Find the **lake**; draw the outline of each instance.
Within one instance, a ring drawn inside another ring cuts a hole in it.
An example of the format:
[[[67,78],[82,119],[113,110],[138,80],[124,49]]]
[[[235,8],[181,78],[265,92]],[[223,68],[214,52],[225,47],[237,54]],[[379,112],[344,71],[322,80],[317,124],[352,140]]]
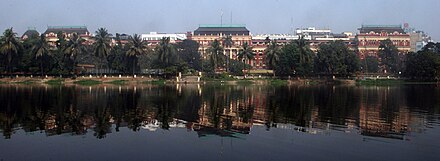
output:
[[[320,85],[298,86],[240,85],[199,85],[189,84],[187,85],[162,85],[119,86],[111,85],[84,86],[12,85],[0,85],[0,156],[1,161],[20,160],[189,160],[260,160],[264,161],[311,160],[413,160],[440,161],[440,87],[435,85],[363,86],[346,86]]]

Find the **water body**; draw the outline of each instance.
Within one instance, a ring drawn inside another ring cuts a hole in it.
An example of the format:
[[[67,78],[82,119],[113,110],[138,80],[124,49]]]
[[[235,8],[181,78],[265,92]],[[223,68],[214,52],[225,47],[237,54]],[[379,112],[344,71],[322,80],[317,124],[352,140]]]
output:
[[[86,87],[82,86],[0,85],[0,134],[0,160],[6,161],[15,160],[188,160],[272,160],[276,161],[291,160],[422,160],[440,160],[440,87],[433,85],[409,85],[382,87],[370,86],[329,86],[325,85],[311,86],[200,85],[140,86],[119,86],[105,85]]]

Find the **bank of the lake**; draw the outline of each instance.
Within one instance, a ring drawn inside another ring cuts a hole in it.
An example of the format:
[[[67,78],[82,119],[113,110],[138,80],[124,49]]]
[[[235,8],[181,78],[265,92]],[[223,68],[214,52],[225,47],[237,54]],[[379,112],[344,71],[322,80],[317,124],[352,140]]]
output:
[[[415,84],[439,84],[440,82],[430,81],[416,81],[404,79],[363,79],[359,80],[351,79],[318,79],[320,78],[304,79],[297,78],[293,79],[284,79],[262,78],[240,79],[233,78],[223,79],[214,79],[210,78],[197,80],[189,80],[183,79],[179,81],[173,79],[169,79],[146,77],[134,77],[127,76],[123,77],[84,77],[70,78],[48,77],[44,78],[30,77],[0,78],[0,84],[23,84],[28,85],[33,84],[64,85],[96,85],[100,84],[123,85],[150,84],[154,85],[175,84],[217,84],[240,85],[318,85],[322,84],[345,85],[364,85],[371,86],[369,85],[381,86]]]

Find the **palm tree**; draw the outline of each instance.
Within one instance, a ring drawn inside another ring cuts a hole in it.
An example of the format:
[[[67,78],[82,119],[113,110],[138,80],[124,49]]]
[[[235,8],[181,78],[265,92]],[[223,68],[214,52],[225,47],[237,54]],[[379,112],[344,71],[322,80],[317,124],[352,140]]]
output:
[[[228,72],[229,68],[229,62],[231,50],[232,44],[233,46],[232,36],[227,36],[223,38],[223,46],[227,48],[229,50],[229,54],[227,54],[227,60],[226,58],[227,63],[226,61],[227,65],[226,69]],[[226,52],[225,50],[224,53]]]
[[[135,67],[137,60],[137,56],[145,54],[147,49],[148,49],[147,45],[145,41],[142,41],[141,36],[137,34],[133,34],[135,35],[129,37],[129,42],[128,44],[129,48],[126,54],[127,57],[132,60],[132,71],[134,76],[135,71]]]
[[[275,77],[275,71],[276,63],[278,62],[280,54],[281,54],[281,50],[276,41],[276,40],[270,42],[264,52],[266,55],[266,63],[269,68],[273,70],[273,73]]]
[[[94,55],[101,59],[102,60],[107,60],[107,56],[110,54],[111,50],[110,42],[111,40],[108,32],[107,29],[103,28],[99,28],[95,33],[96,33],[94,46],[94,52],[93,50]],[[102,66],[102,61],[101,64]],[[102,76],[102,73],[101,74]]]
[[[86,52],[86,49],[83,43],[86,41],[80,37],[79,36],[78,34],[74,32],[68,41],[63,51],[64,51],[65,57],[66,57],[70,58],[73,62],[73,68],[75,68],[77,64],[77,62],[76,57],[84,52]]]
[[[50,46],[44,34],[41,34],[40,39],[37,41],[35,43],[32,48],[32,53],[36,54],[35,55],[35,59],[39,59],[40,61],[40,65],[41,75],[43,78],[44,72],[43,64],[44,62],[44,58],[49,55],[50,55]]]
[[[170,41],[170,37],[163,37],[160,41],[160,43],[156,50],[158,54],[160,62],[165,63],[165,65],[166,67],[170,65],[173,56],[176,52],[174,46],[169,43]]]
[[[7,67],[12,78],[12,61],[18,54],[21,49],[22,48],[20,43],[17,39],[16,37],[16,33],[13,32],[13,28],[9,28],[4,31],[3,36],[2,36],[0,41],[1,43],[0,49],[0,53],[6,55],[7,59]]]
[[[310,55],[311,51],[308,45],[308,43],[306,39],[304,39],[304,36],[300,36],[299,39],[294,41],[297,45],[299,49],[300,53],[299,52],[300,56],[300,64],[303,64],[307,62],[311,61],[311,57]]]
[[[82,44],[86,41],[85,40],[81,38],[78,34],[74,32],[68,41],[65,47],[64,52],[66,56],[71,58],[73,59],[80,54],[86,51],[85,46]]]
[[[249,43],[245,42],[242,47],[242,48],[238,54],[238,60],[239,58],[242,62],[243,60],[243,70],[244,76],[246,75],[245,72],[246,60],[250,60],[254,58],[254,54],[252,50],[252,47],[247,44]]]
[[[210,61],[214,68],[214,72],[216,70],[220,63],[221,66],[222,65],[224,61],[223,56],[224,58],[223,51],[223,47],[222,47],[217,39],[215,39],[211,44],[211,45],[208,49],[209,57]]]

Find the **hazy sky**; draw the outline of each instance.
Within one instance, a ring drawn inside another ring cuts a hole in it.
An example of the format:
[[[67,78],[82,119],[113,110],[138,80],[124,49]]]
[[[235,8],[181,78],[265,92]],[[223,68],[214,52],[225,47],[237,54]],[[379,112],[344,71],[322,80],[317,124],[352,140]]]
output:
[[[439,28],[440,20],[440,0],[160,0],[154,1],[142,0],[13,0],[0,0],[0,31],[12,26],[20,36],[28,27],[36,27],[39,32],[44,32],[48,26],[61,25],[86,25],[92,33],[99,27],[105,27],[112,33],[147,33],[152,31],[163,32],[180,32],[193,31],[201,24],[209,24],[220,23],[221,12],[223,12],[223,23],[230,23],[232,14],[232,23],[239,24],[246,24],[247,28],[254,34],[263,33],[292,33],[292,28],[313,26],[330,28],[335,32],[351,31],[355,33],[362,24],[401,24],[407,21],[411,26],[429,33],[436,41],[440,39],[440,32]]]

